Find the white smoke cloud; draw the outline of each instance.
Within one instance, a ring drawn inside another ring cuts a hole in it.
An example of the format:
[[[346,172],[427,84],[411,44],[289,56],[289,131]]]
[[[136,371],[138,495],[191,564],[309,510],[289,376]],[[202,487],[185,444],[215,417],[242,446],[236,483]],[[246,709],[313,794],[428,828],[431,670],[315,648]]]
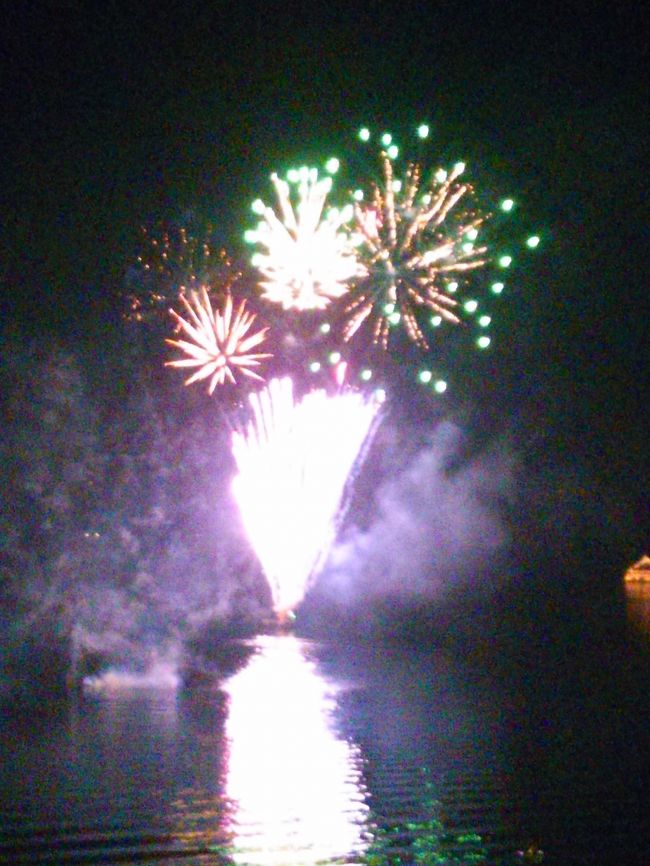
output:
[[[501,442],[471,459],[459,459],[464,440],[463,431],[455,424],[443,422],[436,427],[426,445],[410,458],[408,464],[381,485],[376,494],[376,515],[367,529],[352,528],[333,549],[319,583],[319,593],[343,605],[390,596],[407,601],[436,599],[489,564],[509,540],[501,506],[514,490],[515,462],[511,450]]]

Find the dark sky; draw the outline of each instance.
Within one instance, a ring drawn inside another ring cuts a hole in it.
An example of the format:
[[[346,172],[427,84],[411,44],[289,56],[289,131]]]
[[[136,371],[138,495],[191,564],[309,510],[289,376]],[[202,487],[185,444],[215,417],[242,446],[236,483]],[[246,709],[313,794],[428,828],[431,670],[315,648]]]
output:
[[[265,191],[269,172],[293,155],[343,151],[361,123],[400,130],[429,119],[447,158],[467,158],[494,186],[515,191],[546,245],[503,319],[511,335],[500,358],[513,369],[505,378],[511,406],[521,402],[542,428],[566,429],[566,449],[579,446],[594,466],[632,486],[648,474],[648,323],[647,99],[642,72],[647,63],[641,5],[636,3],[384,3],[185,3],[53,3],[4,4],[0,32],[3,71],[2,234],[4,317],[72,335],[90,322],[95,330],[116,299],[142,223],[197,207],[217,221],[226,239],[236,244],[245,226],[250,200]]]

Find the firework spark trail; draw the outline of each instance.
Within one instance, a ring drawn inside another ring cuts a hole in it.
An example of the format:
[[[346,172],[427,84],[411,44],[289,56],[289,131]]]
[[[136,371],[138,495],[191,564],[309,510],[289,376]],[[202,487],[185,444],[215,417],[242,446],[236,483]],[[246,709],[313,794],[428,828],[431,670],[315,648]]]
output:
[[[238,470],[233,489],[246,530],[271,587],[274,609],[280,616],[292,610],[299,604],[331,545],[341,518],[350,480],[363,457],[377,418],[379,401],[354,392],[340,393],[331,397],[324,391],[312,391],[300,400],[294,398],[291,379],[271,380],[265,391],[249,396],[253,417],[244,430],[233,433],[233,452]]]

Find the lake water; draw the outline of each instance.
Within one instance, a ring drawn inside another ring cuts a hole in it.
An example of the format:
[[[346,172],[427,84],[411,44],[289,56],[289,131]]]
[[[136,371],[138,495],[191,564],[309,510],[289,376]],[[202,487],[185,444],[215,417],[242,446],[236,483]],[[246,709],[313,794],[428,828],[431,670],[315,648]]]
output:
[[[149,685],[116,678],[111,687],[27,719],[5,719],[0,730],[0,863],[310,864],[315,863],[422,864],[449,863],[650,865],[650,590],[598,596],[552,594],[527,610],[526,603],[479,617],[473,641],[456,640],[405,647],[386,641],[358,646],[312,641],[288,635],[259,637],[243,648],[241,664],[225,678],[180,689],[164,678]]]

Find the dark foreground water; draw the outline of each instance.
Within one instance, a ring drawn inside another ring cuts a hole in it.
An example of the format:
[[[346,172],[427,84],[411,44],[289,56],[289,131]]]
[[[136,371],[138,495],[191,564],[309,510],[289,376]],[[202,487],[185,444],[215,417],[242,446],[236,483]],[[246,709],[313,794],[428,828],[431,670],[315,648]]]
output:
[[[3,722],[0,731],[0,863],[308,864],[313,863],[448,864],[650,864],[650,591],[629,594],[550,596],[541,603],[478,616],[473,640],[430,641],[407,648],[387,642],[359,647],[282,636],[257,638],[247,661],[227,679],[177,689],[163,670],[148,684],[117,676],[73,705]]]

